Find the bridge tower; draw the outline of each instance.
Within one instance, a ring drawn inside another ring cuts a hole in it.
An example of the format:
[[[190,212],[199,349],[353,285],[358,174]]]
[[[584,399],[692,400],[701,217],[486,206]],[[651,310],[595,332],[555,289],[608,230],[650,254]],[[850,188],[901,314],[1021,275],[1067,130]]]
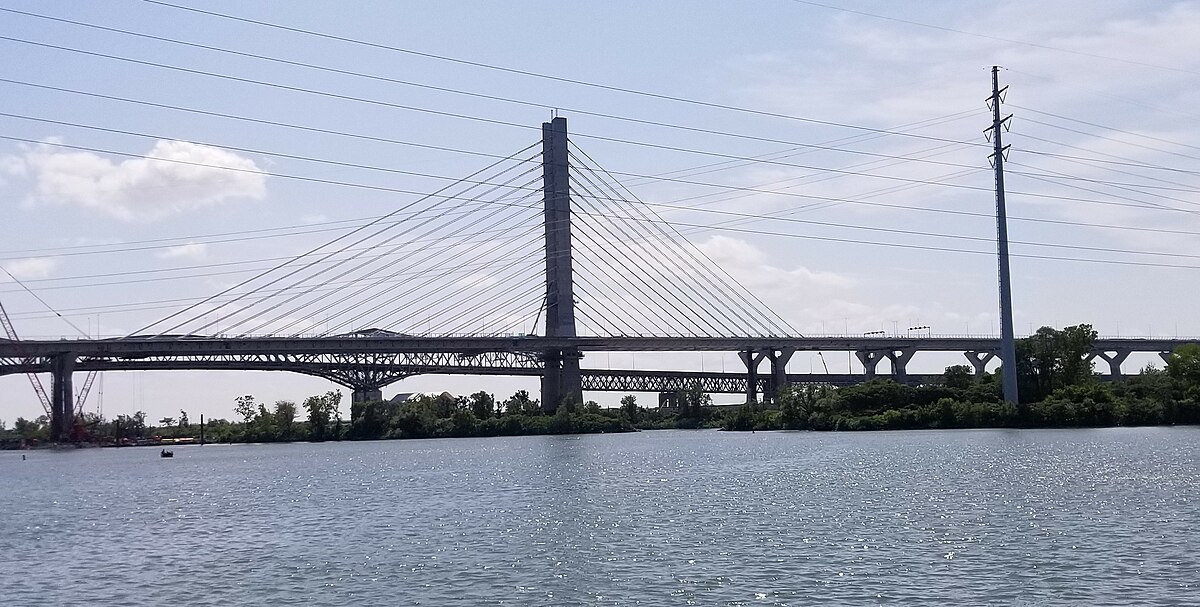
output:
[[[573,287],[571,220],[572,215],[570,194],[567,126],[565,118],[557,117],[543,124],[543,159],[545,254],[546,258],[545,337],[576,337]],[[566,398],[582,404],[582,392],[580,366],[581,353],[576,349],[550,349],[542,352],[545,372],[542,379],[542,408],[552,413]]]
[[[77,360],[75,353],[62,353],[52,357],[51,362],[52,375],[51,402],[51,440],[55,442],[66,442],[70,440],[75,418],[72,376]]]

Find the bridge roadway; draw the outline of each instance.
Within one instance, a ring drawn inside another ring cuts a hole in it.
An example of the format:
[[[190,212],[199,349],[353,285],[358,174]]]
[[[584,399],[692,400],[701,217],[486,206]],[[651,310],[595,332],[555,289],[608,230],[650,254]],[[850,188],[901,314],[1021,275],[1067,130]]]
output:
[[[999,351],[999,338],[978,337],[731,337],[717,338],[677,337],[423,337],[369,332],[330,337],[235,337],[166,336],[84,340],[0,340],[0,375],[24,372],[52,373],[51,412],[52,435],[64,437],[74,416],[72,378],[75,370],[219,369],[292,371],[327,378],[353,389],[352,401],[381,398],[382,387],[417,374],[494,374],[543,376],[543,393],[550,373],[562,374],[566,359],[579,360],[587,352],[705,351],[738,353],[746,368],[745,374],[585,370],[574,364],[576,390],[657,391],[661,397],[698,383],[706,392],[744,392],[749,403],[757,400],[759,393],[769,399],[789,383],[852,383],[875,377],[879,362],[889,359],[892,378],[902,382],[923,381],[925,377],[907,375],[906,366],[917,351],[962,351],[978,376]],[[791,375],[785,371],[789,360],[796,351],[852,351],[863,366],[864,374],[839,376]],[[1087,359],[1100,358],[1109,364],[1109,377],[1121,377],[1121,364],[1133,351],[1166,354],[1193,340],[1165,339],[1107,338],[1097,340]],[[760,375],[759,367],[766,361],[770,370]]]
[[[55,360],[82,371],[100,367],[105,359],[115,368],[139,368],[131,362],[140,360],[164,368],[207,368],[256,369],[262,365],[323,366],[330,368],[320,375],[353,387],[380,386],[415,373],[403,373],[387,382],[389,375],[384,365],[442,367],[445,361],[420,360],[421,356],[452,355],[474,361],[470,366],[493,368],[534,367],[546,352],[603,352],[690,351],[739,352],[751,377],[763,360],[768,360],[777,379],[782,380],[788,359],[797,351],[852,351],[857,356],[867,377],[874,376],[880,361],[889,359],[892,374],[904,380],[908,361],[919,351],[963,352],[978,375],[999,351],[1000,339],[992,337],[662,337],[426,337],[369,333],[330,337],[212,337],[190,336],[140,337],[88,340],[75,339],[18,341],[0,339],[0,375],[30,370],[51,371]],[[1108,363],[1110,376],[1121,376],[1121,363],[1133,352],[1166,354],[1195,339],[1104,338],[1096,340],[1089,358],[1100,358]],[[338,375],[334,367],[357,367],[351,375]],[[211,366],[201,366],[204,360],[212,361]],[[378,368],[365,369],[368,362]]]
[[[232,337],[182,336],[141,337],[89,340],[68,339],[29,341],[0,340],[0,375],[21,372],[51,372],[60,375],[76,370],[219,369],[260,370],[288,370],[327,378],[357,390],[373,390],[416,374],[542,375],[546,352],[663,351],[739,352],[746,367],[744,387],[749,398],[759,394],[758,367],[766,359],[775,387],[791,382],[784,369],[795,351],[853,351],[865,369],[862,375],[826,378],[835,384],[874,376],[879,362],[888,358],[892,375],[902,381],[919,379],[906,375],[906,364],[919,351],[963,352],[979,375],[1000,350],[998,337],[717,337],[422,337],[368,331],[349,335],[326,337]],[[1133,352],[1166,354],[1195,339],[1098,338],[1089,357],[1107,361],[1111,377],[1121,376],[1121,363]],[[638,383],[639,371],[619,371],[617,375],[630,381],[598,383],[593,386],[626,386]],[[714,388],[713,392],[724,392],[727,385],[715,380]],[[589,370],[589,377],[600,382],[599,370]],[[700,373],[696,377],[717,378],[719,374]],[[648,372],[659,378],[669,377],[659,372]]]
[[[1000,339],[995,337],[544,337],[540,336],[478,337],[372,336],[300,337],[212,337],[190,336],[136,337],[90,340],[75,339],[20,341],[0,339],[0,359],[53,356],[68,353],[79,356],[133,358],[141,356],[193,356],[236,353],[270,354],[445,353],[511,352],[536,354],[550,350],[609,351],[643,352],[648,351],[707,351],[722,352],[782,350],[801,351],[884,351],[891,350],[981,352],[999,351]],[[1095,341],[1094,350],[1109,352],[1169,352],[1184,344],[1199,342],[1194,339],[1129,338],[1102,338]]]

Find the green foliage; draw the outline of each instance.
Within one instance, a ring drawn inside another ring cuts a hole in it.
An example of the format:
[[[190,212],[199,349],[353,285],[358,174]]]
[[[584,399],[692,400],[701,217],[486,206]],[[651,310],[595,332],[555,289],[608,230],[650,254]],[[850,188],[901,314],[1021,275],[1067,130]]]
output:
[[[272,419],[273,425],[276,431],[276,437],[280,440],[287,441],[292,440],[294,433],[294,425],[297,409],[295,403],[287,400],[280,400],[275,403]]]
[[[620,399],[621,410],[631,424],[637,424],[641,417],[641,409],[637,404],[635,395],[626,395]]]
[[[1041,327],[1034,335],[1017,341],[1016,346],[1019,392],[1023,403],[1039,402],[1055,391],[1069,385],[1080,384],[1095,380],[1091,360],[1085,359],[1092,347],[1097,335],[1090,325],[1083,324],[1064,328],[1061,332],[1050,327]]]
[[[469,397],[470,409],[472,413],[477,419],[484,420],[492,417],[497,414],[495,400],[493,396],[486,392],[481,391],[473,394]]]
[[[676,396],[679,408],[679,417],[684,418],[702,419],[706,417],[704,408],[712,406],[712,401],[711,396],[703,391],[702,385],[698,382],[694,382],[693,384],[683,391],[678,392]]]
[[[1174,378],[1195,386],[1200,385],[1200,344],[1186,344],[1176,349],[1167,359],[1167,373]]]
[[[540,404],[538,400],[532,399],[527,391],[523,390],[519,390],[511,397],[505,400],[503,404],[504,411],[506,415],[535,415],[541,413]]]
[[[972,368],[966,365],[954,365],[946,367],[943,374],[942,385],[950,388],[959,389],[966,389],[973,385],[975,381],[974,373]]]
[[[339,407],[342,396],[341,392],[330,391],[320,396],[311,396],[304,401],[303,406],[308,413],[309,435],[310,440],[317,441],[322,441],[332,438],[340,438],[337,428],[331,428],[332,420],[337,419],[340,426],[340,414]]]
[[[776,411],[762,410],[753,404],[747,403],[738,407],[734,413],[725,415],[720,426],[725,430],[738,431],[771,430],[780,428],[780,412]]]

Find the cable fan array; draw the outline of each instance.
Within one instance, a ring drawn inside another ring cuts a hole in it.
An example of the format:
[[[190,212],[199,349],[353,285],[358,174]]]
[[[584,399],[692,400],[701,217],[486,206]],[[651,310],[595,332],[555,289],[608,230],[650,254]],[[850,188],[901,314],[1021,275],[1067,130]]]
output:
[[[545,292],[544,277],[540,153],[529,155],[535,144],[523,150],[259,274],[137,331],[139,335],[218,334],[230,336],[273,335],[286,336],[347,334],[369,330],[418,335],[493,335],[532,330]]]
[[[653,210],[596,164],[594,160],[571,141],[570,150],[573,226],[576,311],[579,334],[610,335],[711,337],[794,335],[800,334]]]

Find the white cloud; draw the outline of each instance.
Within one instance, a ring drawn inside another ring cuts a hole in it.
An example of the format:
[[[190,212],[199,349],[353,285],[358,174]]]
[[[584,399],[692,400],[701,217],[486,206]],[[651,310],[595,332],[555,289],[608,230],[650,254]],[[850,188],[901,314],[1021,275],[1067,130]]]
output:
[[[12,280],[7,274],[11,274],[19,280],[47,278],[57,266],[57,260],[45,258],[27,258],[4,263],[3,268],[8,272],[0,277],[0,282],[8,282]]]
[[[732,275],[742,277],[743,284],[762,282],[764,286],[776,285],[788,289],[820,287],[831,288],[844,288],[855,284],[852,279],[836,273],[814,270],[798,265],[789,269],[773,264],[765,251],[746,241],[724,236],[717,235],[698,245],[705,255],[728,270]]]
[[[146,221],[201,208],[233,199],[261,199],[266,196],[265,175],[251,159],[221,149],[187,142],[159,140],[144,157],[123,160],[118,162],[91,152],[57,150],[49,144],[28,148],[21,158],[5,158],[5,167],[21,167],[35,181],[33,195],[36,201],[48,204],[68,204],[97,210],[127,221]]]
[[[208,252],[207,245],[203,243],[187,243],[187,244],[171,247],[158,254],[158,257],[165,259],[175,259],[179,258],[190,259],[202,259],[207,257]]]

